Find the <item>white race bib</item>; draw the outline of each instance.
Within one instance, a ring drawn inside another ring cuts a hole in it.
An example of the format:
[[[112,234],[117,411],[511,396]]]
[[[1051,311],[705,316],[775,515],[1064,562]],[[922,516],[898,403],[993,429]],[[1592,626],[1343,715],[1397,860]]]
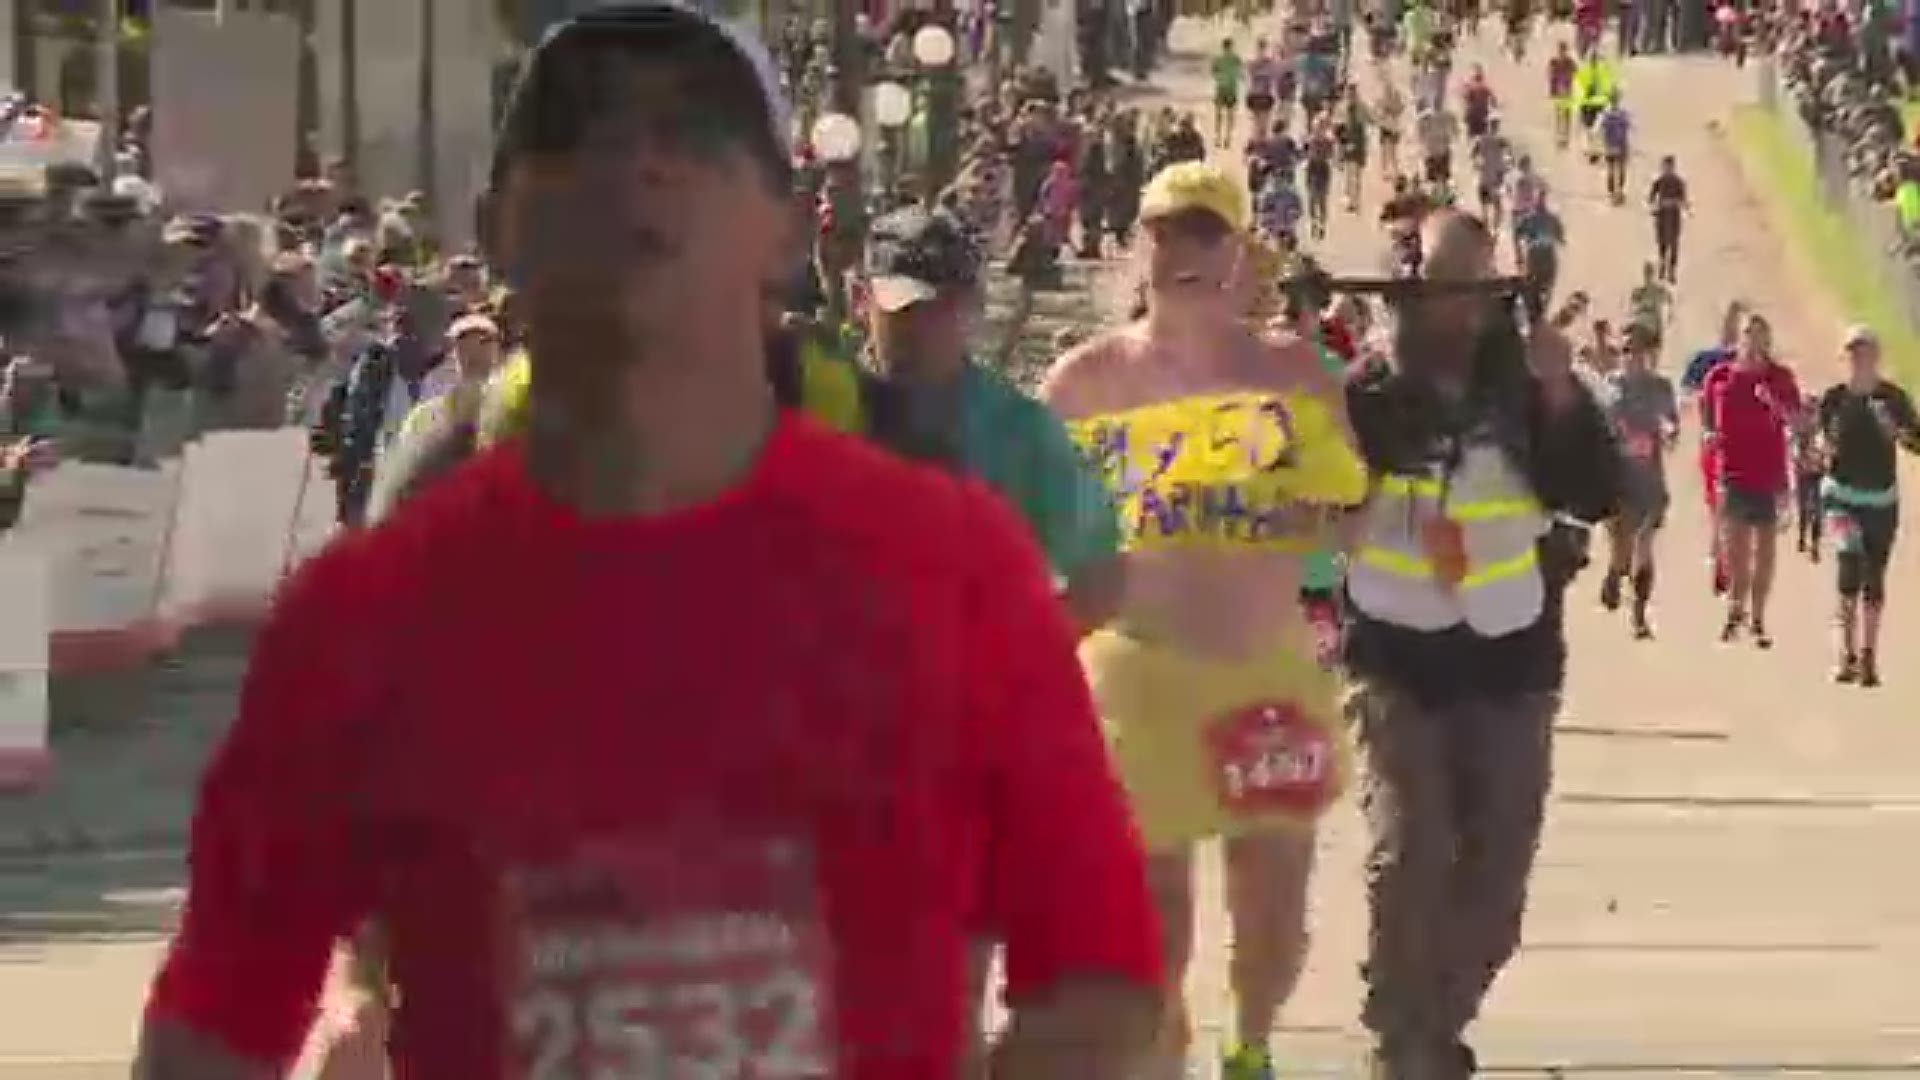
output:
[[[564,864],[517,870],[510,875],[508,897],[514,933],[507,993],[510,1075],[531,1080],[605,1080],[666,1077],[689,1080],[807,1080],[835,1076],[827,938],[819,914],[812,861],[803,844],[758,840],[744,845],[649,841],[598,847]]]

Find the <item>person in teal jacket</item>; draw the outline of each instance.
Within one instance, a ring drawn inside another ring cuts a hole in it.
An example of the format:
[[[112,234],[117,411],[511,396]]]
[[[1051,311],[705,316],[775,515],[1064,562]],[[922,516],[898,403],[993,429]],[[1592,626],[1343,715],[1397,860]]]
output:
[[[1118,603],[1120,530],[1117,513],[1103,479],[1083,460],[1062,422],[1045,406],[967,355],[967,336],[980,304],[981,255],[963,223],[948,212],[910,207],[883,216],[871,226],[864,263],[869,348],[861,381],[867,437],[900,454],[974,476],[1005,498],[1026,520],[1053,569],[1074,617],[1085,630],[1103,624]]]

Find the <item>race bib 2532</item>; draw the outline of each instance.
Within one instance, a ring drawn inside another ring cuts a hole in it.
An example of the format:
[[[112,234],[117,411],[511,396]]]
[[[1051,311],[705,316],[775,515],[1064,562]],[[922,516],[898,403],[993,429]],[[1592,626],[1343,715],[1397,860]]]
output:
[[[756,839],[746,843],[627,841],[596,842],[564,861],[514,870],[507,883],[510,975],[505,988],[512,1077],[528,1080],[805,1080],[835,1076],[828,943],[819,915],[812,859],[800,842]]]

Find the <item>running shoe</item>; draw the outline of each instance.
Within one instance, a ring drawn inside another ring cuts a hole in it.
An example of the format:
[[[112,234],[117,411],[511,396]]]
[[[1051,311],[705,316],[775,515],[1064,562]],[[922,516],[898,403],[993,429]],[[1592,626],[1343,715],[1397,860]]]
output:
[[[1773,640],[1768,633],[1762,621],[1756,618],[1751,621],[1750,628],[1753,644],[1758,648],[1764,650],[1771,649],[1773,645]]]
[[[1603,576],[1599,597],[1599,601],[1602,607],[1610,612],[1618,610],[1621,604],[1623,575],[1610,571]]]
[[[1645,616],[1637,613],[1632,619],[1632,631],[1634,639],[1640,641],[1651,640],[1654,636],[1653,630]]]
[[[1836,683],[1843,684],[1852,684],[1858,682],[1861,676],[1859,656],[1849,651],[1843,655],[1835,670],[1833,678]]]
[[[1222,1059],[1221,1080],[1276,1080],[1270,1049],[1257,1046],[1243,1046]]]
[[[1877,658],[1874,652],[1870,650],[1863,650],[1860,659],[1860,670],[1859,685],[1870,688],[1881,686],[1881,681],[1878,671]]]
[[[1456,1043],[1416,1055],[1387,1048],[1375,1048],[1369,1059],[1369,1080],[1470,1080],[1478,1074],[1479,1066],[1475,1052],[1464,1043]]]
[[[1733,642],[1737,640],[1746,621],[1744,615],[1736,609],[1728,613],[1720,634],[1720,641],[1725,642]]]

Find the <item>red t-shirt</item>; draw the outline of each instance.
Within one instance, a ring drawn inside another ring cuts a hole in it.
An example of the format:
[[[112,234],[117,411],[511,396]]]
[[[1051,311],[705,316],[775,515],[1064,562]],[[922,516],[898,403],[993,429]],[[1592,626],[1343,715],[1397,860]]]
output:
[[[1714,434],[1713,449],[1720,477],[1730,486],[1757,493],[1776,494],[1788,489],[1786,424],[1802,398],[1790,369],[1775,362],[1754,370],[1736,361],[1714,367],[1704,381],[1702,396]]]
[[[1159,941],[1137,838],[1101,738],[1067,621],[1025,527],[987,491],[787,417],[748,480],[707,506],[662,516],[587,521],[541,494],[514,445],[482,455],[372,531],[343,538],[295,576],[259,640],[235,725],[206,776],[193,830],[190,889],[182,927],[151,994],[149,1016],[183,1024],[259,1060],[286,1063],[303,1041],[335,941],[373,914],[386,925],[401,1003],[391,1044],[399,1077],[528,1077],[554,1062],[569,1074],[680,1075],[675,1061],[696,1057],[734,1075],[910,1080],[955,1075],[962,1046],[965,943],[985,923],[1005,938],[1013,1001],[1078,972],[1160,983]]]
[[[1550,59],[1547,68],[1547,76],[1549,95],[1555,99],[1570,96],[1572,84],[1577,70],[1577,62],[1570,56],[1556,55]]]

